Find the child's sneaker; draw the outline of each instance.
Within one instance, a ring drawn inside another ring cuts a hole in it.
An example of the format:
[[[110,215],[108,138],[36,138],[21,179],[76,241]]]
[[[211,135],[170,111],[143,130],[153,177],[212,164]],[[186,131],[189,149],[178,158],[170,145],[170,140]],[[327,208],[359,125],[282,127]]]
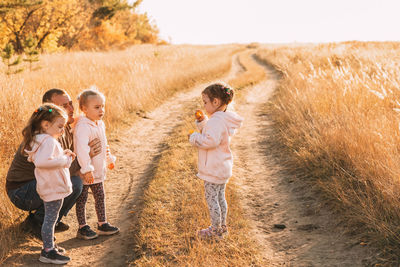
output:
[[[85,226],[79,229],[78,228],[77,234],[77,238],[83,239],[85,240],[89,240],[94,239],[98,237],[98,234],[89,227],[91,226],[86,225]]]
[[[42,249],[39,261],[44,263],[61,264],[65,264],[69,262],[70,260],[70,258],[61,254],[55,249],[49,250],[51,251],[46,252],[45,249]]]
[[[222,225],[220,229],[220,233],[222,237],[224,237],[228,235],[228,230],[226,225]]]
[[[54,244],[54,249],[57,250],[60,254],[64,255],[66,251],[64,248],[59,246],[55,243]]]
[[[222,237],[222,236],[219,230],[211,226],[209,228],[203,229],[198,232],[199,237],[202,238],[214,238],[221,239]]]
[[[99,225],[97,226],[98,234],[101,235],[111,235],[119,232],[119,228],[111,225],[107,222],[108,223],[105,223],[100,226]]]

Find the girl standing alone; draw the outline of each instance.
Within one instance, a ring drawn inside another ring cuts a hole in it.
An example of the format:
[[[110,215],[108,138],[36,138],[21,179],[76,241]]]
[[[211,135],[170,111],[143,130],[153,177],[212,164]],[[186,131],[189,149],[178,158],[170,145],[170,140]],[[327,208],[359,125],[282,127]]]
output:
[[[197,176],[204,181],[205,195],[208,206],[211,219],[211,226],[201,230],[197,233],[201,237],[215,237],[220,238],[228,233],[226,224],[227,210],[227,203],[225,197],[225,190],[228,180],[232,175],[233,157],[229,146],[231,137],[234,135],[236,129],[240,128],[243,119],[235,113],[231,111],[227,111],[227,107],[232,100],[234,94],[233,89],[226,85],[221,83],[217,83],[209,86],[203,90],[202,95],[205,110],[209,117],[205,116],[197,116],[196,125],[201,133],[194,133],[189,136],[189,142],[194,146],[198,147],[198,172]]]

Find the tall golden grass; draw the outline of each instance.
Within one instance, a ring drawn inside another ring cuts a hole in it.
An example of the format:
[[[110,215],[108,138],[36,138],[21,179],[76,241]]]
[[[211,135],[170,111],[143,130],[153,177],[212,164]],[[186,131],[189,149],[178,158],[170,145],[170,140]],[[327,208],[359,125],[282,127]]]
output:
[[[45,55],[41,55],[40,70],[11,76],[0,74],[0,155],[2,163],[0,169],[0,188],[4,188],[6,173],[16,148],[21,140],[21,132],[25,123],[32,112],[41,102],[42,93],[51,88],[61,88],[66,90],[74,100],[78,93],[91,85],[96,85],[106,96],[106,122],[111,130],[119,128],[132,119],[138,110],[148,111],[176,92],[191,87],[196,83],[215,78],[229,71],[233,54],[244,48],[239,45],[211,46],[166,46],[140,45],[121,51],[103,52],[79,52]],[[0,256],[0,261],[12,246],[12,242],[15,231],[11,231],[22,218],[24,214],[13,207],[5,193],[5,190],[0,190]],[[5,67],[1,66],[0,72],[4,73]]]
[[[229,208],[228,223],[231,232],[227,238],[219,242],[199,240],[196,235],[196,231],[209,225],[208,209],[204,197],[204,183],[196,177],[197,169],[197,151],[188,143],[187,136],[190,129],[196,129],[193,120],[193,111],[201,106],[200,102],[187,107],[184,113],[189,114],[185,119],[173,132],[167,142],[168,148],[162,154],[156,168],[154,176],[145,192],[143,197],[144,205],[138,216],[139,220],[135,228],[136,259],[129,265],[133,266],[268,266],[262,257],[259,247],[249,234],[250,229],[242,208],[239,197],[238,189],[234,182],[235,176],[227,186],[227,200]],[[245,70],[227,82],[237,88],[245,89],[245,86],[257,83],[265,77],[265,70],[251,58],[252,51],[246,51],[239,54],[238,59]],[[239,95],[235,93],[235,98],[245,95],[245,90],[239,91]]]
[[[371,43],[345,42],[347,43],[259,49],[257,57],[274,66],[281,71],[283,77],[278,90],[272,102],[275,117],[280,136],[293,157],[293,168],[304,171],[304,177],[315,178],[310,180],[317,182],[328,196],[336,202],[339,210],[353,223],[359,226],[364,226],[369,233],[371,243],[375,241],[385,245],[392,244],[398,247],[400,243],[400,134],[399,130],[400,92],[400,43]]]

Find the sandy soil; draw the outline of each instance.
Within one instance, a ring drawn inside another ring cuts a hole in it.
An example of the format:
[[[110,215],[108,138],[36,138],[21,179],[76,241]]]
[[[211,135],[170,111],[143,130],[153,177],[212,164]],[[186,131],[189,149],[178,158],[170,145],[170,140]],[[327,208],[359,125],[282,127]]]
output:
[[[330,208],[322,206],[318,200],[318,194],[293,174],[285,170],[285,156],[280,154],[280,149],[272,140],[273,131],[271,119],[268,114],[266,104],[273,93],[279,81],[278,75],[272,68],[265,66],[268,76],[267,80],[249,89],[245,102],[237,106],[238,113],[244,116],[245,120],[243,126],[233,140],[232,148],[235,153],[235,163],[234,170],[236,183],[240,184],[242,199],[247,213],[253,226],[253,233],[264,248],[264,257],[274,266],[368,266],[372,264],[375,252],[363,243],[362,237],[345,235],[345,228],[341,227]]]
[[[244,103],[235,107],[245,119],[243,127],[234,139],[233,148],[236,156],[235,171],[236,181],[240,183],[245,207],[253,226],[253,234],[264,248],[264,256],[275,266],[361,266],[369,263],[370,252],[368,247],[360,245],[361,240],[352,239],[342,234],[340,227],[334,224],[334,220],[330,212],[324,207],[319,206],[316,196],[302,184],[286,173],[273,152],[272,144],[267,141],[271,130],[270,119],[264,111],[264,107],[277,83],[277,77],[273,70],[266,68],[269,76],[267,80],[251,88]],[[116,235],[88,241],[79,240],[75,238],[77,228],[74,208],[64,221],[70,225],[71,229],[65,232],[56,234],[58,244],[66,249],[72,260],[67,266],[125,266],[133,257],[133,230],[141,203],[141,196],[152,176],[153,168],[157,165],[160,153],[165,148],[163,141],[180,121],[183,115],[182,110],[184,106],[198,99],[204,83],[165,102],[152,112],[135,122],[130,129],[121,133],[119,137],[110,139],[111,150],[117,155],[118,161],[116,169],[110,172],[105,185],[108,220],[121,228],[121,232]],[[38,262],[41,243],[38,239],[26,237],[20,241],[19,247],[11,253],[3,266],[50,266]],[[89,197],[87,217],[90,225],[95,228],[96,217],[93,206],[93,198]],[[226,79],[242,71],[235,58],[232,70]],[[284,224],[286,229],[276,229],[273,224]]]

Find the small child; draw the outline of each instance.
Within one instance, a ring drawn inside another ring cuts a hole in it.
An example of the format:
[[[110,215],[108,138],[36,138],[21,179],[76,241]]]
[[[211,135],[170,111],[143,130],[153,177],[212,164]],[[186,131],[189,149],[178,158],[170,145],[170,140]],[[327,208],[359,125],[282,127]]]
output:
[[[217,83],[209,86],[203,90],[202,95],[205,110],[210,119],[205,116],[200,115],[196,111],[196,125],[201,133],[192,133],[189,137],[189,142],[194,146],[198,147],[198,172],[197,176],[204,181],[205,191],[205,195],[208,206],[211,219],[211,226],[198,232],[198,235],[203,238],[208,237],[215,237],[220,238],[228,233],[226,224],[227,210],[227,203],[225,197],[225,186],[232,174],[233,158],[230,148],[230,138],[241,125],[243,119],[234,112],[226,110],[228,105],[232,101],[234,93],[233,89],[222,83]]]
[[[64,110],[53,104],[44,104],[37,109],[31,116],[26,126],[23,130],[23,136],[22,151],[28,155],[28,161],[33,162],[35,166],[34,172],[36,179],[36,189],[44,204],[45,214],[41,230],[43,246],[39,260],[44,263],[63,264],[70,262],[70,258],[62,254],[65,250],[57,247],[54,242],[54,229],[63,203],[63,199],[72,193],[72,184],[70,178],[69,168],[72,162],[75,158],[75,154],[69,149],[63,150],[60,144],[57,140],[64,132],[64,128],[67,122],[68,117]]]
[[[96,238],[99,235],[111,235],[119,232],[119,228],[111,225],[107,222],[106,215],[105,201],[104,182],[106,178],[106,162],[110,162],[113,166],[116,158],[109,152],[105,130],[105,125],[102,119],[105,113],[105,96],[95,88],[91,88],[83,91],[79,96],[79,104],[80,110],[85,114],[78,118],[74,131],[74,148],[76,152],[78,161],[81,167],[81,172],[84,177],[82,193],[76,202],[76,213],[79,225],[77,236],[79,238],[87,240]],[[97,233],[90,228],[86,221],[85,207],[87,200],[89,187],[94,195],[96,213],[98,218]],[[89,142],[96,138],[100,139],[102,148],[101,153],[91,158],[89,155]]]

